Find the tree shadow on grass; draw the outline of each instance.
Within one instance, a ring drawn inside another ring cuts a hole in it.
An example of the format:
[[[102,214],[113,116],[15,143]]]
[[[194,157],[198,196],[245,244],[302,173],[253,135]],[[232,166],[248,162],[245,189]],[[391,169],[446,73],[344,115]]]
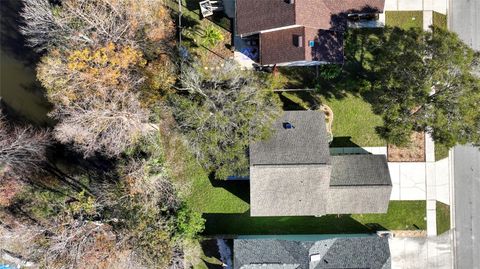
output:
[[[203,217],[206,221],[204,234],[209,236],[218,235],[268,235],[323,234],[340,234],[363,233],[373,233],[377,231],[386,230],[386,228],[377,223],[373,223],[363,224],[354,219],[349,215],[326,215],[321,217],[305,216],[271,217],[250,217],[250,211],[236,214],[220,213],[204,213]]]

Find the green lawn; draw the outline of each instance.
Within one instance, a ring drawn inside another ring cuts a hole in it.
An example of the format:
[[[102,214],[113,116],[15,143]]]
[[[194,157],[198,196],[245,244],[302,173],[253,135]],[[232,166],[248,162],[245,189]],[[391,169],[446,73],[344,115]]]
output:
[[[332,144],[333,147],[347,147],[357,145],[363,147],[385,146],[386,142],[377,134],[375,128],[383,124],[382,118],[380,116],[373,113],[371,105],[361,97],[350,94],[346,94],[343,98],[328,98],[322,97],[322,101],[332,109],[334,117],[333,122],[333,130],[334,140]]]
[[[444,145],[439,143],[435,143],[435,161],[438,161],[448,157],[449,152],[449,148],[445,146]]]
[[[419,28],[423,28],[423,11],[385,11],[386,25],[394,27],[397,27],[405,29],[414,28],[414,27]]]
[[[446,30],[447,28],[447,16],[445,15],[434,11],[433,14],[433,25],[437,26],[438,27]]]
[[[436,214],[437,230],[437,234],[439,235],[449,230],[450,230],[450,209],[449,205],[442,203],[437,201],[436,206]]]
[[[333,147],[354,147],[358,146],[363,147],[386,146],[386,142],[377,134],[375,128],[384,124],[380,116],[373,113],[371,105],[361,97],[351,94],[345,94],[340,97],[332,97],[328,98],[322,95],[319,99],[307,92],[282,92],[281,99],[284,103],[284,109],[288,110],[307,109],[311,107],[316,103],[322,103],[328,105],[333,111],[334,116],[333,125],[333,131],[334,139],[331,145]]]
[[[320,217],[250,217],[249,212],[239,213],[235,214],[231,213],[205,213],[206,225],[205,234],[210,235],[236,235],[241,234],[245,235],[252,234],[328,234],[351,233],[370,233],[381,230],[422,230],[426,229],[425,214],[425,201],[391,201],[387,214],[338,215],[328,215]]]
[[[202,213],[239,213],[247,211],[249,208],[249,186],[248,181],[241,181],[235,182],[210,179],[200,166],[198,163],[191,163],[187,174],[193,176],[193,182],[191,195],[188,197],[187,202],[191,207]]]

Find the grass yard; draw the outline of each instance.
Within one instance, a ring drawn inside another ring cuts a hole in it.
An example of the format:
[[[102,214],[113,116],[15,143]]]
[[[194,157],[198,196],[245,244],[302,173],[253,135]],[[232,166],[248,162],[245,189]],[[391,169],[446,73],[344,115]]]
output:
[[[423,11],[385,11],[385,17],[387,26],[403,28],[403,29],[416,28],[423,28]]]
[[[444,145],[439,143],[435,143],[435,161],[438,161],[448,157],[449,153],[449,148],[445,146]]]
[[[386,142],[377,134],[375,128],[383,124],[382,118],[373,113],[371,105],[361,97],[351,94],[345,94],[340,97],[329,97],[321,96],[319,100],[309,92],[283,92],[280,99],[285,103],[284,108],[288,110],[307,109],[315,104],[320,102],[329,106],[333,111],[333,133],[334,139],[331,145],[333,147],[366,147],[385,146]]]
[[[217,61],[222,61],[233,56],[232,47],[231,26],[232,28],[231,20],[222,12],[216,12],[214,15],[207,18],[202,18],[199,8],[199,0],[182,0],[182,45],[190,49],[190,52],[205,59],[213,59]],[[207,45],[209,42],[201,42],[205,40],[205,29],[213,29],[220,34],[222,38],[221,40],[216,40],[216,45]],[[166,5],[172,10],[175,20],[178,21],[178,12],[179,10],[178,1],[174,0],[166,0]]]
[[[437,230],[437,234],[439,235],[449,230],[450,230],[450,206],[446,204],[437,201],[436,206],[436,214]]]
[[[426,201],[391,201],[388,213],[383,214],[341,215],[328,215],[320,217],[250,217],[249,212],[239,213],[235,214],[229,213],[205,213],[206,224],[205,235],[216,235],[220,234],[224,235],[287,234],[330,234],[353,233],[372,233],[381,230],[422,230],[426,229],[425,213]]]
[[[331,145],[334,147],[349,147],[357,145],[363,147],[385,146],[386,142],[377,134],[375,128],[383,124],[382,118],[380,116],[373,113],[371,105],[362,99],[361,97],[348,94],[341,98],[328,98],[322,97],[322,102],[329,106],[333,111],[333,130],[334,140]]]
[[[247,211],[249,208],[249,181],[226,181],[211,179],[202,171],[200,166],[198,166],[198,172],[194,174],[195,178],[192,188],[192,193],[187,200],[191,207],[202,213],[239,213]]]
[[[443,14],[433,11],[433,25],[443,29],[447,30],[447,16]]]

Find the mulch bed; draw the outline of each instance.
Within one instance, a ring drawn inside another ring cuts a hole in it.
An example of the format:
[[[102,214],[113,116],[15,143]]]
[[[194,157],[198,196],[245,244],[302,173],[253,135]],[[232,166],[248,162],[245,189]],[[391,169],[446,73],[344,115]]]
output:
[[[388,162],[425,162],[425,134],[422,132],[416,132],[412,134],[411,141],[410,145],[406,147],[399,147],[389,144],[387,149],[388,153]]]

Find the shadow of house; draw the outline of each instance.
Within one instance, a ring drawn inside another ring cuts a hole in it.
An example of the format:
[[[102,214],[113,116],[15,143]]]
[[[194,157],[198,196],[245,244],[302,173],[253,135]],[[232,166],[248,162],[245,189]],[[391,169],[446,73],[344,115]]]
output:
[[[205,213],[201,216],[206,220],[205,229],[203,234],[210,236],[220,235],[228,237],[235,237],[239,235],[271,235],[288,234],[292,235],[299,234],[340,234],[363,233],[374,233],[378,231],[386,230],[386,228],[377,223],[365,224],[360,223],[349,215],[326,215],[321,217],[305,216],[267,217],[254,217],[250,216],[250,210],[243,213]]]
[[[209,180],[211,185],[216,188],[222,188],[231,193],[245,202],[248,203],[250,202],[250,181],[248,180],[221,180],[215,179],[215,176],[212,172],[209,176]]]
[[[361,148],[362,147],[355,143],[350,139],[353,137],[349,136],[345,136],[341,137],[333,137],[333,141],[330,144],[330,148],[341,147],[342,147]]]

